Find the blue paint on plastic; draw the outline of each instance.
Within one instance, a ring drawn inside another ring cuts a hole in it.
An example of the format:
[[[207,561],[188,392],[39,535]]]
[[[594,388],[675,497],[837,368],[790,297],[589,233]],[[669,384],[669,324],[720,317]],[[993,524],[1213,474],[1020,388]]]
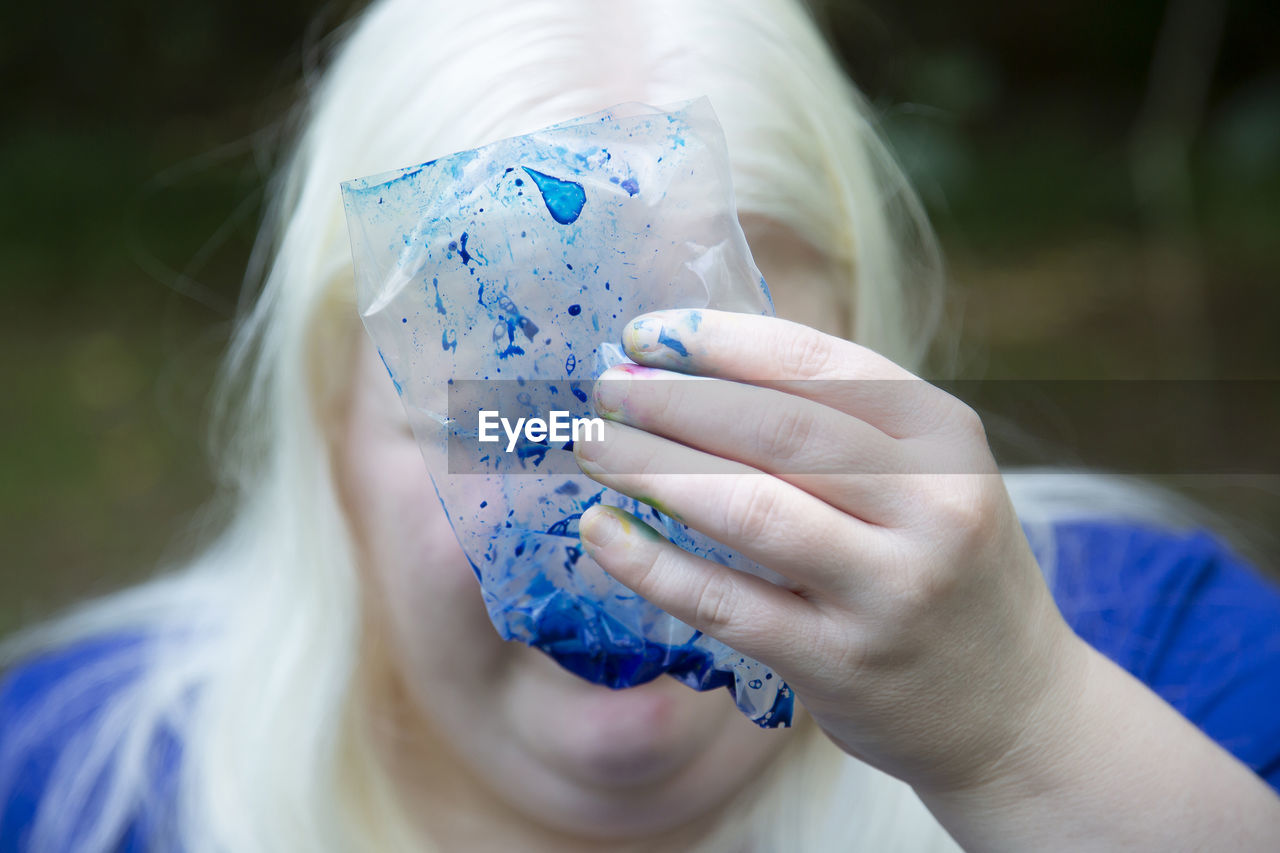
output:
[[[627,109],[445,157],[435,163],[344,183],[361,318],[399,375],[391,377],[413,417],[440,424],[452,443],[475,423],[448,414],[457,394],[501,380],[512,393],[513,417],[543,416],[552,408],[589,416],[591,385],[603,370],[626,359],[618,341],[629,318],[661,309],[729,306],[768,314],[770,305],[737,224],[722,137],[705,100],[672,112]],[[501,637],[540,648],[569,670],[611,688],[639,684],[666,673],[697,689],[728,688],[742,711],[761,726],[788,725],[794,704],[789,690],[767,668],[667,615],[614,580],[582,552],[577,523],[586,508],[599,503],[631,512],[679,547],[734,570],[762,573],[751,561],[655,510],[586,478],[572,465],[572,439],[485,446],[465,475],[454,476],[442,450],[424,433],[418,437],[441,505],[482,588],[490,618]],[[674,351],[687,351],[693,320],[666,330]],[[689,209],[710,210],[711,217],[688,217]],[[705,264],[709,250],[727,263]]]
[[[392,381],[398,395],[403,395],[403,389],[400,383],[396,378],[385,358],[385,357],[380,348],[378,354],[388,374]]]
[[[553,219],[560,224],[570,224],[576,221],[581,214],[586,201],[585,192],[581,184],[571,181],[557,178],[529,167],[525,165],[524,169],[535,182]]]
[[[447,315],[447,311],[443,303],[439,290],[439,282],[438,277],[433,277],[432,282],[435,294],[435,307],[438,314],[443,315]]]

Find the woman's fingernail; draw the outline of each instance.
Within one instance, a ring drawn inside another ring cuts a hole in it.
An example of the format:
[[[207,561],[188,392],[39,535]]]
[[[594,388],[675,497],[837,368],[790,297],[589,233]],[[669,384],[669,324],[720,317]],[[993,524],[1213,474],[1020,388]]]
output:
[[[602,375],[596,382],[593,389],[596,410],[600,414],[613,414],[619,412],[626,398],[630,377],[628,373],[614,368]]]
[[[702,314],[699,310],[683,309],[671,309],[633,319],[623,330],[623,347],[634,356],[646,357],[642,361],[669,360],[681,361],[688,358],[690,353],[687,344],[690,335],[697,333],[702,321]]]
[[[605,547],[616,538],[622,531],[622,526],[620,521],[613,513],[606,509],[597,509],[584,515],[580,520],[579,530],[581,539],[592,547],[599,548]]]
[[[624,348],[632,352],[643,353],[653,352],[661,346],[662,326],[660,321],[651,317],[641,317],[632,321],[625,327],[623,335]]]

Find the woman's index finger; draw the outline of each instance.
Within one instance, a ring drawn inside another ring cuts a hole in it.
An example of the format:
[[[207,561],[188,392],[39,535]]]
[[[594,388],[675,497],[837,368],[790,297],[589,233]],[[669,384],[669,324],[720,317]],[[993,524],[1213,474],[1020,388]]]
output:
[[[888,359],[863,346],[781,318],[706,309],[673,309],[643,314],[624,327],[623,344],[628,354],[639,364],[684,373],[748,383],[777,389],[830,407],[863,420],[896,439],[931,432],[956,400]]]
[[[642,314],[624,328],[622,345],[637,363],[689,373],[748,382],[764,380],[913,379],[914,375],[869,349],[794,322],[775,317],[704,309],[673,309]]]

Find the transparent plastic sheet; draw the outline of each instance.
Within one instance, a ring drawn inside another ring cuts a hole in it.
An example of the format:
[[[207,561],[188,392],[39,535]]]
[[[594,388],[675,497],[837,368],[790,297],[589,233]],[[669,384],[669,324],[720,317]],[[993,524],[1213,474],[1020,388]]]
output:
[[[638,685],[665,673],[698,690],[728,687],[741,711],[765,728],[791,724],[793,694],[770,669],[685,625],[618,584],[580,551],[576,519],[595,502],[633,511],[672,542],[694,554],[777,581],[776,575],[656,510],[578,474],[570,444],[547,443],[488,455],[464,468],[450,462],[450,438],[476,435],[475,421],[457,417],[459,411],[473,412],[475,401],[450,397],[460,387],[537,384],[586,417],[592,383],[608,366],[625,360],[619,343],[625,322],[647,310],[702,307],[771,315],[772,301],[738,224],[723,133],[706,98],[664,108],[629,104],[401,170],[343,183],[361,316],[395,384],[453,530],[479,579],[490,618],[501,636],[537,647],[583,678],[616,688]]]

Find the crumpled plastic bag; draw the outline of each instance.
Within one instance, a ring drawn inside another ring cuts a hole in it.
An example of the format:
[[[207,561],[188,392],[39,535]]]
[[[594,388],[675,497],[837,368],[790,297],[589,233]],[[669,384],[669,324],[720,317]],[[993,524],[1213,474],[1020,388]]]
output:
[[[724,137],[709,102],[704,98],[662,109],[632,103],[408,168],[347,182],[342,187],[355,269],[359,311],[395,384],[454,532],[479,579],[490,618],[501,636],[537,647],[583,678],[617,688],[640,684],[666,673],[699,690],[728,686],[741,710],[764,728],[791,724],[792,692],[770,669],[680,622],[617,583],[582,553],[575,524],[585,509],[597,502],[633,511],[676,545],[719,563],[776,580],[776,575],[665,515],[582,476],[572,461],[571,445],[550,442],[458,460],[452,445],[476,437],[477,389],[493,388],[506,405],[534,408],[530,392],[544,405],[548,394],[586,417],[593,380],[610,365],[625,360],[619,343],[624,325],[638,314],[657,309],[703,307],[771,315],[772,302],[737,220]]]

